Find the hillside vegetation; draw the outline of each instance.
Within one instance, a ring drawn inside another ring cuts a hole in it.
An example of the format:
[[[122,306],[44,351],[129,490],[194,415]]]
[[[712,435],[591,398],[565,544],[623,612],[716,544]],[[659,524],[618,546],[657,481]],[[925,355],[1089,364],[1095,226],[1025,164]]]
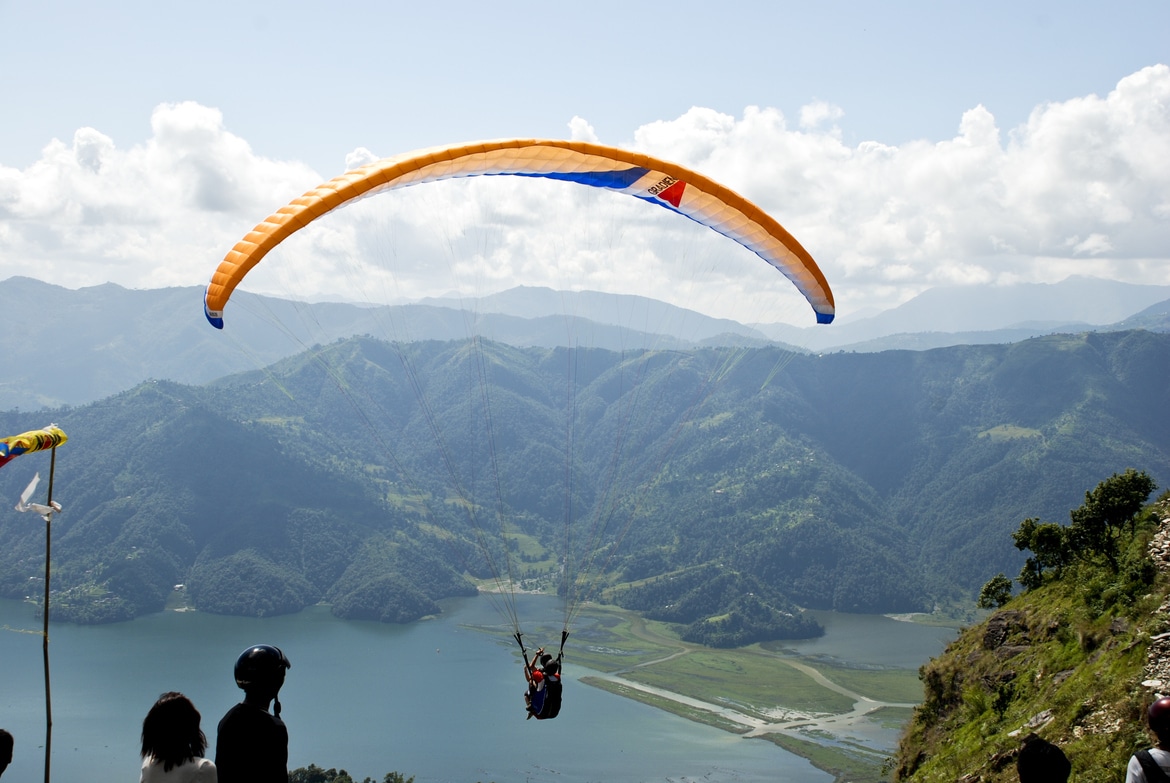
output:
[[[1170,421],[1158,414],[1170,403],[1170,335],[1138,332],[1050,336],[1015,345],[971,346],[912,353],[797,355],[776,348],[673,351],[524,349],[483,341],[392,344],[364,338],[341,341],[204,387],[154,381],[89,405],[39,413],[0,412],[0,428],[15,433],[56,421],[71,437],[58,454],[55,498],[66,506],[54,523],[55,617],[88,623],[130,618],[179,599],[205,611],[257,616],[291,612],[324,600],[341,616],[403,623],[439,611],[437,599],[469,592],[491,575],[487,560],[507,552],[517,578],[533,589],[557,590],[562,563],[595,568],[584,598],[607,598],[679,624],[690,637],[722,646],[817,632],[796,607],[862,612],[928,611],[941,602],[967,607],[989,572],[1018,570],[1023,560],[1010,535],[1021,517],[1060,515],[1118,465],[1133,465],[1164,485],[1170,480]],[[36,595],[44,564],[44,529],[10,510],[0,516],[0,595]],[[42,461],[30,454],[0,471],[0,495],[15,499]],[[572,367],[570,403],[566,397],[566,367]]]
[[[1131,471],[1101,482],[1070,515],[1068,526],[1027,518],[1016,532],[1015,540],[1033,554],[1019,576],[1027,591],[1013,598],[1003,588],[1011,585],[1002,574],[989,582],[980,600],[997,608],[985,621],[964,630],[942,655],[924,666],[920,673],[926,692],[898,749],[893,778],[898,781],[955,781],[991,783],[1016,781],[1015,758],[1024,738],[1034,733],[1062,747],[1072,764],[1072,779],[1079,781],[1121,781],[1131,753],[1152,744],[1144,728],[1145,707],[1170,687],[1170,649],[1165,638],[1170,623],[1170,492],[1145,509],[1128,497],[1131,512],[1123,517],[1097,513],[1106,506],[1121,507],[1122,491],[1137,474]],[[1108,534],[1093,541],[1083,534],[1091,530]]]

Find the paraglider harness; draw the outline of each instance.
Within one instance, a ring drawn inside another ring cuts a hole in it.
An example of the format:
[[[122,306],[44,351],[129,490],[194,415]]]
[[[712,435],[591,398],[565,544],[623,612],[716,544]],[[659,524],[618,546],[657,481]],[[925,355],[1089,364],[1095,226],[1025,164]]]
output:
[[[557,672],[553,674],[542,673],[545,692],[543,701],[538,712],[530,712],[530,716],[540,720],[556,718],[559,713],[562,699],[561,669],[564,645],[569,635],[568,629],[563,629],[561,636],[560,647],[556,658]],[[537,656],[530,662],[521,635],[518,631],[514,637],[520,646],[525,665],[528,681],[532,682],[536,668]]]

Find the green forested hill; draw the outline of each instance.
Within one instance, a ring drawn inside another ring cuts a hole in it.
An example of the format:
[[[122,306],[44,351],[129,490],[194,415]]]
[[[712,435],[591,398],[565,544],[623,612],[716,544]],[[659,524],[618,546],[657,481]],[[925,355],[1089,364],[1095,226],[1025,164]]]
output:
[[[53,524],[58,617],[87,621],[121,619],[160,609],[175,584],[185,583],[197,606],[210,611],[259,615],[295,611],[319,599],[345,574],[361,541],[397,537],[418,554],[393,560],[405,579],[443,581],[448,591],[467,590],[461,579],[447,568],[428,574],[422,566],[435,567],[425,552],[426,539],[403,517],[389,513],[359,481],[309,464],[259,424],[231,420],[206,391],[164,383],[151,383],[79,410],[61,412],[60,422],[71,438],[58,454],[56,496],[68,506]],[[43,530],[29,515],[5,514],[2,534],[6,542],[0,585],[5,595],[17,597],[30,593],[29,583],[43,572]],[[14,462],[4,479],[15,479]]]
[[[1170,420],[1161,414],[1170,402],[1170,357],[1165,336],[1142,332],[1050,336],[1012,345],[967,347],[915,354],[904,352],[858,357],[856,382],[848,400],[827,392],[817,410],[821,421],[809,434],[830,443],[829,451],[886,497],[900,528],[920,544],[920,556],[933,585],[940,585],[939,574],[955,574],[966,589],[976,588],[987,576],[972,565],[986,562],[989,572],[1016,570],[1005,565],[1017,557],[1007,534],[1024,514],[1060,518],[1079,503],[1082,492],[1113,472],[1130,466],[1149,471],[1163,486],[1170,480]],[[872,394],[875,401],[866,407],[857,396]],[[863,443],[849,444],[850,432]]]
[[[177,583],[202,610],[247,614],[286,612],[325,599],[342,615],[402,622],[437,610],[434,599],[472,589],[463,576],[488,577],[487,561],[510,549],[524,576],[555,576],[567,551],[570,569],[593,553],[594,592],[652,613],[681,598],[703,610],[678,622],[721,621],[726,639],[742,640],[745,617],[766,618],[755,634],[808,632],[774,627],[793,604],[856,611],[926,610],[937,598],[969,597],[992,573],[1018,570],[1020,558],[1007,535],[1025,514],[1057,517],[1078,503],[1085,487],[1126,466],[1146,470],[1162,485],[1170,479],[1170,423],[1160,413],[1170,401],[1170,335],[1133,332],[1055,336],[1016,344],[874,354],[793,355],[777,349],[634,351],[520,349],[488,342],[427,342],[398,346],[363,338],[343,341],[202,388],[154,382],[90,405],[48,413],[71,437],[59,453],[56,496],[67,508],[55,523],[54,556],[63,618],[107,621],[159,609]],[[26,596],[43,568],[43,528],[29,516],[4,511],[0,516],[0,590],[7,596]],[[29,454],[0,471],[0,494],[14,499],[43,460]],[[0,413],[6,433],[45,425],[46,413]],[[679,592],[652,582],[689,569],[709,576]],[[752,606],[733,605],[744,591],[766,593]],[[506,537],[493,520],[507,519]]]

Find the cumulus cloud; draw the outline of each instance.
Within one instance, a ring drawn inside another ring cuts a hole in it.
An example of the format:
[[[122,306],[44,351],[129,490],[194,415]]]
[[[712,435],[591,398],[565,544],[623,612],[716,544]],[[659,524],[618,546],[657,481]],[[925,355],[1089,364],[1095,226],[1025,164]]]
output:
[[[111,139],[92,127],[77,130],[69,143],[54,139],[43,149],[40,159],[23,171],[0,166],[0,276],[26,275],[72,288],[114,281],[129,287],[147,288],[188,284],[208,275],[208,268],[249,228],[281,202],[315,184],[320,178],[302,163],[270,161],[255,155],[247,143],[225,129],[220,111],[192,103],[159,106],[151,116],[152,138],[143,145],[120,151]]]
[[[1158,64],[1124,78],[1110,93],[1039,105],[1020,127],[1002,129],[985,106],[974,106],[958,118],[955,137],[939,142],[845,144],[841,133],[842,109],[821,101],[802,108],[794,128],[776,108],[748,107],[739,118],[703,107],[635,129],[628,146],[698,169],[750,198],[783,223],[816,257],[833,286],[842,312],[892,306],[929,287],[943,284],[1053,282],[1076,273],[1138,282],[1170,284],[1170,68]],[[291,246],[282,267],[256,279],[275,293],[355,298],[351,259],[377,253],[394,261],[378,285],[406,297],[444,293],[455,278],[471,282],[472,293],[520,284],[635,291],[672,299],[712,291],[707,310],[732,317],[761,287],[752,277],[742,278],[725,240],[635,201],[555,183],[492,179],[403,190],[392,199],[371,199]],[[141,145],[122,150],[98,129],[80,128],[69,142],[53,140],[28,169],[0,168],[0,277],[22,274],[73,287],[111,281],[133,287],[202,284],[230,246],[264,216],[323,179],[302,163],[264,159],[226,128],[220,111],[192,103],[160,105],[151,117],[152,137]],[[573,139],[600,141],[588,121],[574,116],[567,129]],[[351,169],[376,158],[361,147],[345,158]],[[676,270],[684,261],[693,267],[685,276]]]
[[[841,108],[822,101],[818,101],[802,107],[800,111],[800,126],[806,130],[814,130],[823,125],[838,120],[844,116],[844,112]]]
[[[348,154],[345,158],[345,165],[347,171],[359,168],[370,163],[377,161],[381,158],[365,147],[359,147]]]
[[[578,116],[574,116],[569,123],[570,135],[570,140],[598,143],[599,139],[592,125],[586,120]]]
[[[696,108],[681,118],[644,127],[635,137],[639,146],[674,156],[736,187],[780,219],[817,257],[838,292],[838,302],[857,301],[857,307],[897,304],[875,298],[883,290],[902,300],[933,284],[1008,281],[1052,282],[1074,274],[1097,274],[1135,282],[1170,283],[1170,265],[1150,262],[1166,258],[1170,229],[1166,207],[1170,186],[1170,68],[1158,64],[1123,79],[1112,93],[1037,106],[1025,124],[1004,134],[987,108],[978,105],[961,116],[956,137],[939,143],[913,142],[895,148],[872,141],[849,148],[834,133],[818,129],[835,115],[818,105],[802,113],[800,132],[789,129],[779,111],[751,108],[739,119]]]

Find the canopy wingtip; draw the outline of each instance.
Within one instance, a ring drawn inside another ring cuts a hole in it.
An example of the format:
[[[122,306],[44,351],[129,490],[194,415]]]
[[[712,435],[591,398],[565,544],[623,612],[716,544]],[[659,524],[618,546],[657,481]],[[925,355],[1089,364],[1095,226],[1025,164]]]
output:
[[[223,315],[222,310],[213,310],[209,307],[208,302],[209,284],[208,289],[205,293],[204,298],[204,310],[205,316],[210,324],[217,329],[223,330]]]
[[[222,311],[214,311],[210,310],[205,307],[204,312],[209,323],[214,327],[221,330],[224,328],[224,323],[222,315]]]

